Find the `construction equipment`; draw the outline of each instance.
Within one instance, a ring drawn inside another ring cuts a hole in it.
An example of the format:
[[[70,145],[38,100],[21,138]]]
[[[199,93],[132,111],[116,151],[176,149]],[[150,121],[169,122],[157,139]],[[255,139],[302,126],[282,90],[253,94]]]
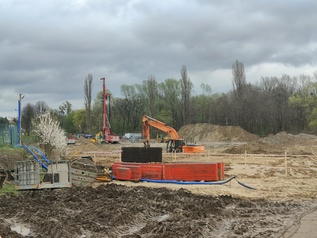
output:
[[[38,189],[58,188],[75,186],[80,187],[84,187],[92,185],[97,179],[98,170],[91,157],[82,157],[78,159],[66,160],[50,161],[39,149],[34,146],[19,145],[33,156],[34,160],[20,161],[15,162],[14,167],[14,177],[16,188],[17,190]]]
[[[119,143],[120,141],[120,137],[111,133],[111,128],[110,123],[107,116],[107,103],[109,99],[109,105],[110,103],[110,94],[106,93],[105,78],[103,78],[99,79],[103,81],[103,120],[102,137],[100,140],[101,143],[113,143],[111,144]]]
[[[61,161],[51,162],[47,167],[46,171],[42,165],[41,169],[41,164],[34,160],[29,160],[27,161],[19,161],[15,162],[14,166],[15,182],[15,186],[17,190],[39,189],[58,188],[67,187],[71,187],[71,176],[70,161]]]
[[[164,136],[161,134],[157,134],[156,141],[159,143],[167,143],[170,139],[171,138],[167,135],[168,136]]]
[[[72,183],[74,186],[81,187],[85,187],[89,186],[96,180],[97,172],[97,168],[93,161],[91,157],[80,157],[82,158],[75,159],[71,161],[71,167]]]
[[[67,141],[67,145],[74,144],[76,144],[76,139],[73,135],[72,133],[69,133],[66,140]]]
[[[142,121],[142,134],[145,138],[144,144],[146,148],[150,146],[149,142],[150,138],[150,126],[151,126],[160,130],[166,133],[170,138],[169,140],[168,138],[166,150],[168,152],[173,152],[180,153],[178,152],[191,153],[197,153],[204,152],[204,146],[202,145],[193,144],[187,145],[185,144],[183,139],[179,138],[178,132],[173,128],[165,123],[158,120],[150,117],[146,115],[144,115]]]
[[[89,139],[91,140],[89,141],[93,143],[97,142],[102,143],[106,143],[106,142],[103,138],[103,134],[101,130],[100,132],[96,133],[98,134],[95,134],[94,138]]]

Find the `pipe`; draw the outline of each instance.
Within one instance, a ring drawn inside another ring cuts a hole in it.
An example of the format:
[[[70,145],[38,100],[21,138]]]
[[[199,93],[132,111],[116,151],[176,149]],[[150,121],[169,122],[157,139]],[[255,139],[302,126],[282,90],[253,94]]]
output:
[[[41,161],[32,150],[28,147],[24,145],[18,145],[18,147],[21,147],[25,149],[31,154],[32,154],[32,155],[37,162],[41,164],[41,165],[44,169],[48,170],[48,166]]]
[[[205,182],[186,181],[170,180],[162,180],[144,179],[140,179],[140,181],[144,182],[163,183],[179,184],[190,185],[222,185],[227,183],[234,179],[237,181],[239,185],[244,186],[244,187],[249,189],[256,190],[256,188],[249,186],[237,180],[235,176],[233,176],[223,181]],[[116,177],[112,177],[113,180],[116,180]]]
[[[177,184],[194,185],[221,185],[229,182],[236,177],[234,176],[228,179],[223,181],[205,182],[187,181],[169,180],[159,180],[143,179],[139,180],[142,181],[147,182],[162,183],[168,183]]]
[[[242,186],[243,186],[249,189],[256,190],[256,188],[252,187],[241,182],[236,179],[235,179],[238,183],[239,184]]]
[[[29,145],[29,148],[33,148],[38,154],[40,154],[43,159],[49,164],[52,162],[45,156],[43,152],[36,147],[31,145],[30,147]]]

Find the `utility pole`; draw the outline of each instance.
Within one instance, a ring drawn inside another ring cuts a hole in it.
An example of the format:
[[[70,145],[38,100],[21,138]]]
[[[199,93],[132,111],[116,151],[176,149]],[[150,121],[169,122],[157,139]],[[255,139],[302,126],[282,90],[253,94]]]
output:
[[[21,93],[19,93],[18,108],[18,143],[16,144],[22,145],[22,139],[21,141],[22,136],[21,131],[21,115],[22,99],[26,96]]]

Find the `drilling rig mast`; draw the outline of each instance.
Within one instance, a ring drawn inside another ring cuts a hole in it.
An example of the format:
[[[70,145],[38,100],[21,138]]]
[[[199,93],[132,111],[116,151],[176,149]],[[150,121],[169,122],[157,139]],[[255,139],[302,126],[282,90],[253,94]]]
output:
[[[103,78],[99,79],[103,81],[103,126],[102,131],[103,133],[102,138],[102,142],[111,143],[119,143],[120,139],[120,137],[115,135],[111,133],[111,128],[110,123],[107,116],[107,105],[108,97],[110,98],[111,95],[106,92],[105,78]]]

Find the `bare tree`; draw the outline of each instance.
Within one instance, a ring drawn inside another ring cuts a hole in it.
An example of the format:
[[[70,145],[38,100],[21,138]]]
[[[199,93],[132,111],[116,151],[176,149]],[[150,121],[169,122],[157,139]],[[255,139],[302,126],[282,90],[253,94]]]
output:
[[[86,116],[86,120],[89,134],[90,132],[91,134],[91,114],[92,108],[91,110],[92,94],[92,84],[93,78],[92,74],[89,73],[85,80],[84,90],[85,96],[85,104]]]
[[[150,111],[150,115],[154,117],[155,116],[156,104],[156,98],[158,94],[158,87],[157,83],[155,79],[155,76],[151,75],[148,78],[147,82],[146,80],[147,92],[149,105]]]
[[[37,116],[45,114],[49,111],[49,107],[45,101],[39,101],[35,104],[34,109],[35,107],[35,112]]]
[[[22,117],[21,122],[22,126],[25,131],[27,135],[30,135],[30,133],[32,125],[32,121],[35,117],[35,112],[34,105],[33,105],[29,103],[23,108],[22,113]]]
[[[183,124],[185,125],[189,123],[190,123],[190,105],[191,93],[193,85],[187,75],[187,69],[185,65],[183,65],[181,69],[181,82],[182,96],[183,108],[182,112],[183,118]]]
[[[244,64],[243,63],[236,60],[232,66],[233,82],[233,95],[236,101],[236,112],[237,124],[242,126],[243,122],[243,111],[244,107],[243,103],[244,99],[243,99],[245,92],[247,83],[246,82],[246,77],[245,73]]]
[[[244,64],[243,63],[236,60],[232,66],[233,82],[233,86],[234,90],[235,90],[241,93],[245,87],[246,85],[246,77],[245,73]]]
[[[65,116],[71,113],[72,111],[72,104],[68,101],[66,101],[60,105],[59,108],[58,112],[63,116]]]

